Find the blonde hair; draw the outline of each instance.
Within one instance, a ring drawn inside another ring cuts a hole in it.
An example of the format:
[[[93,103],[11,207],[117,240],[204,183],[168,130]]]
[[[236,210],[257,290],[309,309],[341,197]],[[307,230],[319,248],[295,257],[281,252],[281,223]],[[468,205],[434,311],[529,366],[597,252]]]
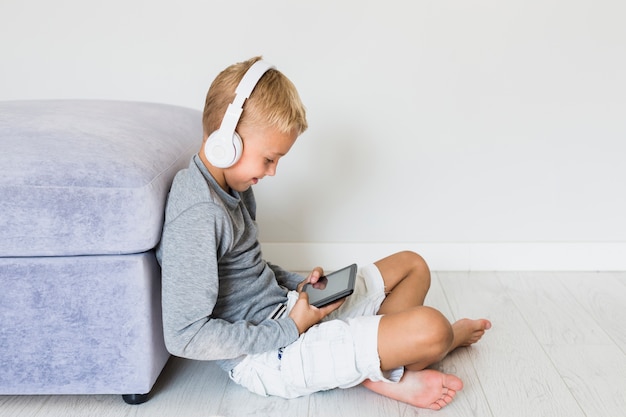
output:
[[[294,84],[277,69],[269,69],[258,82],[249,98],[244,102],[243,111],[238,125],[255,126],[271,126],[283,133],[295,132],[298,136],[307,129],[306,112]],[[206,97],[203,115],[203,130],[206,137],[219,128],[227,107],[234,100],[236,87],[247,71],[255,62],[263,58],[259,56],[245,61],[231,65],[220,73],[211,84]]]

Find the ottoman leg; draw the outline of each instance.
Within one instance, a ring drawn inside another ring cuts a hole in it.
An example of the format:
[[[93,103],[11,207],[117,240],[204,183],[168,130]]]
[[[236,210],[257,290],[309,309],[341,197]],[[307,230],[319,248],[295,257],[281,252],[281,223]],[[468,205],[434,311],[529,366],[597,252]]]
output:
[[[147,401],[148,399],[149,393],[145,393],[147,394],[128,394],[122,395],[123,400],[128,404],[132,405],[136,405],[141,404]]]

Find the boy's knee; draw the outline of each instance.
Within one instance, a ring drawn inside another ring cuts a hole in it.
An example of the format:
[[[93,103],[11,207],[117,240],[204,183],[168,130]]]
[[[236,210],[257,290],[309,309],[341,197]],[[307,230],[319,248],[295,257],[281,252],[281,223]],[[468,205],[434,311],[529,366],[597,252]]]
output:
[[[452,345],[454,336],[451,324],[443,314],[432,307],[422,306],[415,309],[416,315],[414,333],[418,343],[422,349],[428,349],[425,353],[435,361],[442,359],[448,352]]]
[[[433,308],[424,306],[424,307],[428,312],[428,320],[429,326],[432,330],[433,343],[441,344],[447,349],[452,343],[454,338],[452,327],[447,318],[439,311]]]
[[[415,252],[408,250],[399,252],[399,255],[403,257],[403,261],[412,265],[419,268],[423,268],[428,269],[426,262],[422,256]]]
[[[405,251],[401,253],[406,264],[409,265],[411,270],[413,270],[420,279],[420,280],[425,281],[430,287],[430,270],[428,265],[423,257],[417,253],[412,251]]]

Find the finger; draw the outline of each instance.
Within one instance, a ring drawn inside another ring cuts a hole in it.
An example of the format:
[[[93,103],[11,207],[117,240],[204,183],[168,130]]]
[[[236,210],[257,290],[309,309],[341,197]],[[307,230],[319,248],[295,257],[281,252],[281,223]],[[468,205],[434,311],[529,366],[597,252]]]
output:
[[[304,300],[307,304],[309,303],[309,299],[308,295],[305,291],[301,291],[299,294],[299,301],[302,300]]]
[[[297,289],[298,292],[301,293],[304,287],[308,282],[309,284],[309,280],[308,278],[298,284]]]
[[[318,266],[313,269],[309,275],[308,279],[310,283],[315,284],[320,278],[323,274],[323,270],[322,268]]]

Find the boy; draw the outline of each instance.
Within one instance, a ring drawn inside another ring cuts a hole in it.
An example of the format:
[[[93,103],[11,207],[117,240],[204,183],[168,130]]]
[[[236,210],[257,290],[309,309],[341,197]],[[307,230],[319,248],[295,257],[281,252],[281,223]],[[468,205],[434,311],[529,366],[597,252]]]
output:
[[[346,388],[361,384],[378,393],[419,407],[439,409],[450,402],[463,383],[458,377],[425,368],[441,359],[455,348],[475,343],[491,325],[488,320],[461,320],[451,325],[441,313],[423,304],[430,282],[430,272],[423,259],[413,252],[401,252],[359,269],[355,291],[351,296],[319,309],[310,305],[306,293],[300,291],[305,282],[316,283],[324,273],[321,267],[316,267],[306,279],[263,260],[255,223],[256,205],[251,186],[267,175],[275,176],[277,164],[307,127],[305,111],[294,85],[282,74],[258,57],[228,67],[218,75],[208,91],[203,117],[204,141],[202,149],[175,178],[168,199],[162,238],[156,254],[162,267],[163,324],[166,346],[173,355],[200,360],[217,360],[235,382],[261,395],[275,395],[291,398],[337,387]]]

